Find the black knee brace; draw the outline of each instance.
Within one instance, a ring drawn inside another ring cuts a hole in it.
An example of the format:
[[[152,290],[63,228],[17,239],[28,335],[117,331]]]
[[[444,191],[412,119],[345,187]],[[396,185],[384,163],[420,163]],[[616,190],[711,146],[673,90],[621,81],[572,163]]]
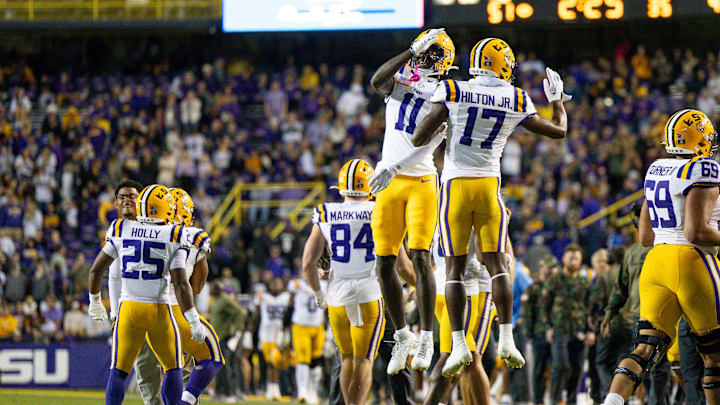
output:
[[[668,336],[662,337],[640,334],[639,332],[643,330],[657,330],[649,321],[643,320],[638,321],[638,334],[634,341],[635,347],[641,344],[645,344],[654,347],[647,359],[633,353],[627,354],[624,358],[630,359],[636,362],[642,369],[640,375],[625,367],[619,367],[615,370],[615,374],[625,374],[634,382],[633,393],[642,382],[643,379],[648,375],[655,365],[659,363],[669,348],[671,340]]]
[[[720,352],[720,329],[715,329],[704,335],[698,335],[692,332],[691,334],[695,342],[697,348],[700,353],[706,355]]]
[[[704,370],[704,377],[720,377],[720,367],[706,367]],[[702,385],[702,389],[720,389],[720,381],[716,380],[717,381],[703,382]]]

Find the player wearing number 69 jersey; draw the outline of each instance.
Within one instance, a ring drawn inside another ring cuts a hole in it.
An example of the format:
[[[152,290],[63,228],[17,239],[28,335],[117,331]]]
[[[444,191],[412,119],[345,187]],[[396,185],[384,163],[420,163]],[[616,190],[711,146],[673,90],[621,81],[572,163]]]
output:
[[[372,166],[364,160],[354,159],[342,166],[338,179],[338,188],[345,201],[341,203],[326,203],[316,207],[313,216],[313,226],[310,237],[306,243],[302,260],[304,277],[314,292],[319,308],[329,308],[329,319],[333,335],[341,356],[340,386],[346,404],[365,404],[372,381],[372,367],[385,329],[384,303],[375,271],[375,258],[373,231],[370,224],[374,203],[369,200],[368,179],[373,172]],[[327,246],[331,252],[331,271],[326,294],[321,287],[317,270],[317,263]]]
[[[640,302],[640,317],[634,351],[621,360],[616,370],[605,404],[622,405],[668,350],[676,337],[676,326],[680,316],[684,316],[689,325],[705,367],[703,386],[708,403],[716,405],[720,402],[720,263],[716,257],[720,243],[720,203],[718,199],[720,183],[720,166],[714,159],[718,146],[718,136],[707,116],[700,111],[687,109],[674,113],[666,123],[663,145],[672,158],[656,160],[647,170],[644,184],[645,200],[639,219],[639,237],[644,246],[655,245],[647,254],[639,280]]]
[[[567,130],[567,117],[562,102],[571,98],[563,93],[563,84],[558,74],[550,69],[546,70],[548,78],[544,82],[545,92],[554,109],[552,121],[538,116],[532,102],[525,91],[511,84],[516,64],[514,54],[506,42],[497,38],[486,38],[477,43],[472,49],[470,56],[471,65],[469,72],[474,78],[468,81],[445,80],[439,84],[430,100],[433,108],[418,126],[413,139],[414,146],[419,147],[429,143],[442,123],[448,120],[448,131],[438,215],[441,241],[448,265],[446,300],[451,327],[453,331],[453,348],[443,371],[444,376],[454,375],[464,364],[470,363],[472,357],[464,338],[463,327],[463,314],[465,310],[465,295],[462,282],[467,260],[467,248],[472,228],[481,239],[483,260],[493,277],[493,296],[498,308],[500,331],[498,354],[511,367],[521,367],[524,362],[512,339],[512,293],[505,256],[509,217],[505,210],[500,191],[500,159],[507,139],[519,124],[527,129],[550,138],[564,138]]]

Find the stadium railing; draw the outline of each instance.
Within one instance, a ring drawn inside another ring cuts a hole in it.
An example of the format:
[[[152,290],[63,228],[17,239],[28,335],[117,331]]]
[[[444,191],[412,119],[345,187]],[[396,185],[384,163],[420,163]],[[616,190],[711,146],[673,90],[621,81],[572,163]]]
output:
[[[174,20],[197,19],[217,19],[221,18],[222,0],[0,0],[0,7],[3,11],[2,20],[11,21],[72,21],[125,20]]]
[[[287,215],[287,221],[282,220],[271,229],[269,236],[274,239],[282,233],[289,224],[296,230],[302,230],[312,220],[312,207],[324,202],[326,198],[326,186],[324,182],[290,182],[286,183],[270,183],[264,184],[252,183],[248,184],[242,183],[236,183],[235,185],[224,199],[206,226],[206,230],[213,241],[218,241],[224,234],[227,228],[234,223],[242,224],[243,211],[252,207],[289,208]],[[271,197],[267,199],[255,199],[243,198],[243,193],[258,190],[276,191],[291,190],[308,191],[301,199],[275,199]]]
[[[596,213],[590,215],[578,221],[577,227],[580,229],[584,228],[607,217],[613,225],[620,227],[624,227],[632,222],[632,213],[626,213],[625,215],[619,216],[619,212],[625,207],[631,204],[644,196],[644,192],[643,188],[633,193],[602,209]]]

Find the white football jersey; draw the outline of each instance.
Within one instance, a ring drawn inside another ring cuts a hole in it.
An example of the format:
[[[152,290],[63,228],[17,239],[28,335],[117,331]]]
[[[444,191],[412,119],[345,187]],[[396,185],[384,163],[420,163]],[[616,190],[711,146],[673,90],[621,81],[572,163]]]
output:
[[[371,225],[371,218],[374,202],[347,200],[342,203],[326,203],[315,207],[312,222],[320,227],[331,253],[331,273],[327,293],[329,306],[342,306],[373,301],[382,297],[375,269],[376,260]]]
[[[384,161],[394,162],[400,157],[409,155],[415,148],[412,143],[412,138],[416,127],[431,110],[431,105],[429,101],[439,82],[433,78],[422,78],[414,83],[407,80],[413,73],[408,66],[404,66],[395,76],[395,82],[392,92],[385,98],[386,106],[385,114],[386,124],[382,152],[382,159],[378,166]],[[417,164],[401,171],[399,174],[411,176],[423,176],[437,173],[432,152],[428,152],[426,156]]]
[[[287,288],[289,292],[294,294],[293,303],[293,308],[292,323],[298,325],[314,327],[323,325],[324,321],[324,312],[317,307],[314,293],[310,285],[303,278],[297,278],[289,281]],[[322,289],[327,290],[327,282],[324,280],[320,280]]]
[[[697,157],[692,159],[659,159],[652,163],[646,173],[644,185],[645,196],[647,203],[652,227],[655,235],[654,244],[669,244],[693,246],[715,255],[717,247],[704,247],[690,243],[686,238],[683,231],[685,198],[691,187],[709,187],[720,186],[720,181],[718,177],[720,166],[714,159]],[[720,218],[720,198],[715,203],[709,223],[711,227],[717,229]]]
[[[289,306],[290,300],[290,294],[284,291],[276,296],[271,295],[269,292],[257,293],[253,302],[255,310],[260,309],[259,337],[260,343],[276,343],[280,332],[283,330],[283,322],[285,314]]]
[[[507,139],[522,122],[537,112],[526,92],[500,79],[482,77],[464,81],[445,80],[438,85],[431,99],[432,103],[445,103],[449,112],[447,140],[442,178],[442,182],[459,177],[501,177],[500,161]]]
[[[168,304],[169,298],[168,287],[170,283],[169,269],[185,267],[187,256],[190,249],[190,239],[181,225],[157,225],[141,223],[137,221],[125,219],[119,219],[112,222],[106,233],[106,242],[101,251],[116,259],[120,265],[122,284],[120,302],[131,301]]]
[[[190,242],[191,242],[190,249],[186,263],[186,278],[189,280],[194,271],[195,264],[203,258],[205,257],[205,253],[201,248],[204,244],[209,243],[210,239],[208,235],[203,229],[195,227],[184,227],[189,236]],[[169,291],[170,304],[174,306],[179,304],[175,295],[174,287],[171,284]]]

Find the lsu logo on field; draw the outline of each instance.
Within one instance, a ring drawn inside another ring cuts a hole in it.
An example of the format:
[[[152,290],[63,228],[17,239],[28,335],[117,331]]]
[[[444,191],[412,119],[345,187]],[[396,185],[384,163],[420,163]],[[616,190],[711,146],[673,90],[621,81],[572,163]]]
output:
[[[70,355],[69,350],[65,348],[1,348],[0,353],[0,385],[63,385],[69,383]],[[54,358],[54,365],[47,364]]]

